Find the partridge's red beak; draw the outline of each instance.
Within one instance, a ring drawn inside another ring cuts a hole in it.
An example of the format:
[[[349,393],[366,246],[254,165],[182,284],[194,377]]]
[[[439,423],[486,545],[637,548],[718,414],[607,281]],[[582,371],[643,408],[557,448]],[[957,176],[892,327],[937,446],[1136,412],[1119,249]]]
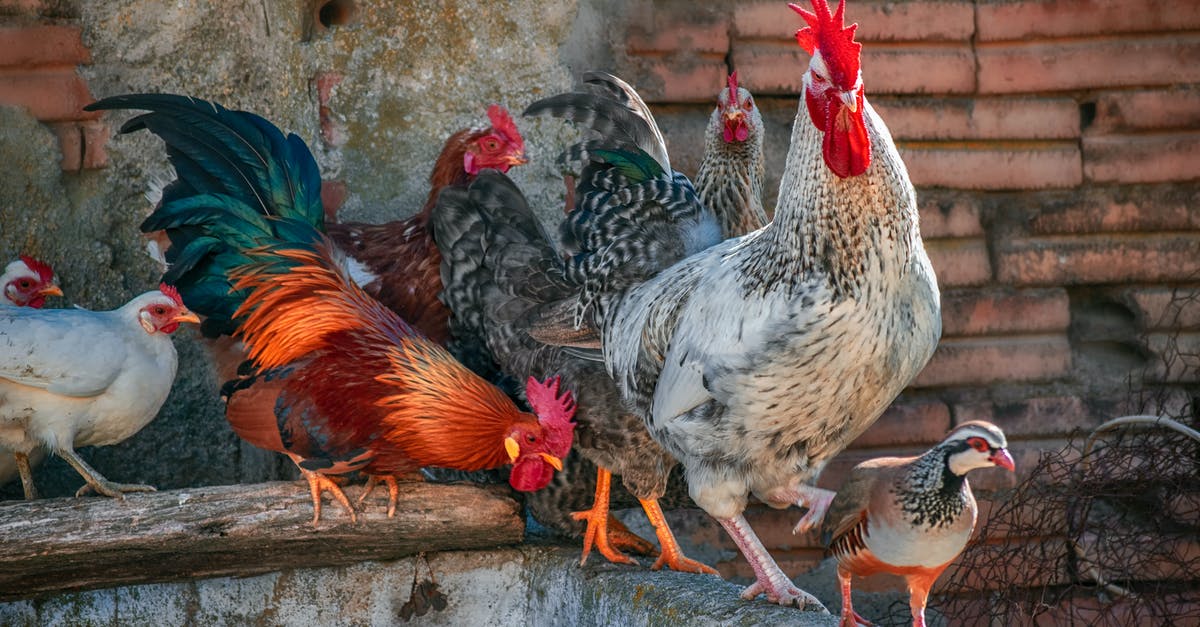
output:
[[[1011,472],[1015,470],[1015,464],[1013,459],[1006,448],[999,448],[988,459],[997,466],[1006,469]]]

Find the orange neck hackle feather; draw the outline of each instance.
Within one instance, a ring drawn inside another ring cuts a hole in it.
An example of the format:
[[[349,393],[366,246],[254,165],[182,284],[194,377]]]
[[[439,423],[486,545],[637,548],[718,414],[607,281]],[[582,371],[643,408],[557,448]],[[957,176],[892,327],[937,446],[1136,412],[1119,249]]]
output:
[[[251,291],[234,316],[245,317],[238,331],[258,366],[268,368],[288,365],[322,349],[351,347],[329,345],[353,337],[353,342],[386,354],[391,367],[375,379],[394,387],[395,394],[374,400],[382,415],[383,437],[404,443],[405,454],[419,466],[440,466],[466,470],[501,467],[509,462],[502,442],[513,425],[522,421],[537,424],[533,415],[520,411],[504,394],[462,365],[444,347],[425,339],[391,311],[365,293],[346,275],[340,255],[329,241],[321,239],[312,250],[257,250],[248,254],[265,258],[263,262],[243,267],[234,273],[234,289]],[[278,268],[279,257],[298,264],[281,273]]]

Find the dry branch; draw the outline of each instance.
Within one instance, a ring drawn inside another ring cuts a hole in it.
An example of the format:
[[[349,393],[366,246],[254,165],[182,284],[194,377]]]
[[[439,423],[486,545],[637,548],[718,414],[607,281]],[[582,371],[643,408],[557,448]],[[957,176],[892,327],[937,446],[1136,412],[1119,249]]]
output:
[[[139,583],[219,576],[244,576],[288,568],[347,564],[361,561],[394,559],[424,551],[485,548],[521,542],[524,530],[519,504],[495,490],[466,485],[403,483],[395,518],[386,518],[386,492],[376,492],[354,524],[340,507],[326,503],[319,528],[312,527],[312,507],[307,488],[295,483],[275,483],[197,488],[128,495],[124,501],[97,497],[77,499],[68,498],[0,504],[0,600],[28,598],[52,592]],[[353,501],[360,487],[346,490]]]

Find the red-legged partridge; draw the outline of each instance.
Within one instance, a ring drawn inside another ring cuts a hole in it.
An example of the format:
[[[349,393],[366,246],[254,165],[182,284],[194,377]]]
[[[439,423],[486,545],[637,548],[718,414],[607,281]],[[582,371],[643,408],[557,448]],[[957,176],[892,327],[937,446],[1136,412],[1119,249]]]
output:
[[[931,586],[946,567],[963,550],[976,524],[977,506],[965,474],[972,470],[997,466],[1011,471],[1015,469],[1003,432],[993,424],[971,420],[953,429],[941,443],[919,457],[871,459],[856,466],[830,506],[821,532],[838,563],[838,576],[843,599],[841,626],[872,625],[854,611],[851,602],[851,577],[887,573],[905,576],[908,586],[914,627],[925,627],[924,609]]]

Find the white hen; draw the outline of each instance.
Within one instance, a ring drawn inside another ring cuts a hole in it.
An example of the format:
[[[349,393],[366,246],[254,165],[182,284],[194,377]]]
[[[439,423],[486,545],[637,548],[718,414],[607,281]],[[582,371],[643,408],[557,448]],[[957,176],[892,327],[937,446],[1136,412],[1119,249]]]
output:
[[[119,498],[126,492],[154,490],[151,486],[121,484],[108,481],[77,455],[74,447],[117,444],[141,430],[157,413],[171,389],[177,366],[177,354],[169,336],[182,322],[199,322],[198,317],[186,309],[174,288],[166,286],[138,296],[119,309],[108,311],[68,310],[0,309],[0,448],[14,453],[27,499],[36,497],[28,455],[41,446],[62,457],[81,474],[87,483],[78,494],[90,488],[99,493]]]

